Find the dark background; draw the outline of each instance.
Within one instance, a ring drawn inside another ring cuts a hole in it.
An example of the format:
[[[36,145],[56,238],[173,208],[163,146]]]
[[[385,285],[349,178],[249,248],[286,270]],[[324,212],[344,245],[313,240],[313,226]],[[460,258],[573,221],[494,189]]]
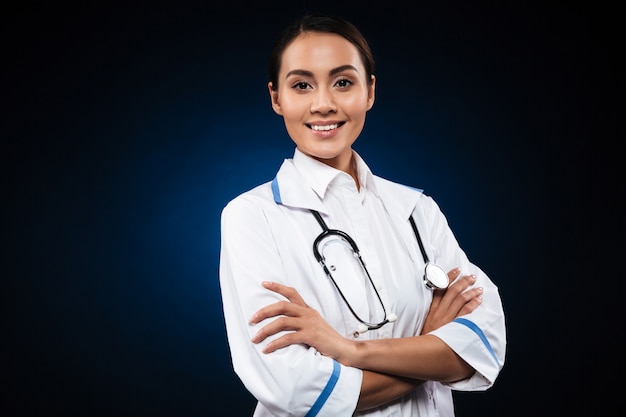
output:
[[[266,86],[266,64],[271,44],[282,27],[306,10],[331,12],[351,19],[369,37],[377,62],[377,101],[355,147],[378,175],[424,189],[438,201],[465,251],[500,287],[508,325],[508,359],[496,385],[485,393],[455,393],[458,416],[566,415],[571,410],[594,416],[613,408],[615,384],[606,384],[607,375],[620,377],[625,367],[618,348],[623,330],[623,242],[616,237],[622,232],[623,152],[616,145],[624,140],[623,69],[617,58],[623,54],[619,11],[597,2],[593,6],[539,2],[330,2],[296,1],[244,3],[233,0],[226,5],[174,2],[79,5],[23,3],[3,13],[3,124],[0,154],[2,302],[1,413],[7,416],[61,415],[250,416],[254,402],[232,371],[224,327],[218,281],[220,210],[230,199],[253,186],[272,179],[283,159],[292,156],[294,146],[284,132],[282,120],[272,112]]]

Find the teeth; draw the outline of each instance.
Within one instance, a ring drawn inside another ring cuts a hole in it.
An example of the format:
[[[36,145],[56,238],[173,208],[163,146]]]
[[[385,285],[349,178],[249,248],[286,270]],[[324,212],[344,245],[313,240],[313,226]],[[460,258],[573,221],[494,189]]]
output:
[[[330,125],[326,125],[322,126],[315,125],[311,125],[312,130],[319,131],[327,131],[338,128],[338,124],[334,124]]]

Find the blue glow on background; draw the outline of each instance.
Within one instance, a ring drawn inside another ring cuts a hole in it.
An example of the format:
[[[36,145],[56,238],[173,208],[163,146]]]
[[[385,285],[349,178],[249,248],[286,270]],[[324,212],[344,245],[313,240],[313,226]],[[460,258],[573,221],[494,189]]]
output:
[[[147,415],[179,416],[210,415],[227,403],[231,415],[249,415],[254,403],[232,371],[225,334],[218,283],[220,210],[235,195],[273,178],[283,159],[293,156],[293,145],[285,133],[281,119],[272,112],[265,86],[265,61],[274,32],[314,1],[275,8],[260,3],[252,5],[209,6],[115,10],[100,5],[69,10],[54,22],[44,6],[18,11],[6,29],[28,47],[13,46],[7,97],[13,111],[2,149],[2,214],[5,345],[3,415]],[[597,151],[591,145],[600,136],[612,140],[618,131],[610,88],[617,73],[605,50],[592,43],[588,10],[553,11],[513,8],[437,7],[421,3],[417,12],[398,13],[398,5],[364,1],[346,9],[369,36],[378,62],[377,99],[355,148],[378,175],[425,190],[439,203],[464,249],[500,286],[510,331],[509,359],[497,385],[485,394],[458,394],[458,415],[523,415],[538,415],[566,400],[552,391],[553,378],[568,381],[572,363],[557,360],[588,322],[571,320],[569,300],[579,297],[573,285],[562,288],[563,281],[588,280],[577,238],[582,228],[593,242],[604,242],[584,225],[588,207],[580,190],[597,189],[605,182],[580,169]],[[541,390],[541,371],[550,384]]]

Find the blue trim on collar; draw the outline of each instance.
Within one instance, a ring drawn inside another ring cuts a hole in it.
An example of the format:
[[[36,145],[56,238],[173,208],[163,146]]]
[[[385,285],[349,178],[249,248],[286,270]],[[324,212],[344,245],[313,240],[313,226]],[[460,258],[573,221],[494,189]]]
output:
[[[337,361],[333,360],[333,371],[326,385],[315,402],[311,408],[304,417],[313,417],[317,415],[327,400],[335,386],[339,378],[341,371],[341,367]]]
[[[414,190],[420,193],[422,193],[425,191],[422,189],[418,188],[408,185],[404,184],[402,184],[406,187]]]
[[[457,318],[452,321],[466,326],[477,334],[485,345],[488,350],[492,356],[498,366],[500,366],[500,364],[495,353],[492,348],[487,338],[483,332],[476,324],[469,320],[464,318]]]
[[[277,178],[276,176],[272,181],[271,186],[272,191],[275,203],[280,204],[282,204],[282,200],[280,195],[280,191]]]

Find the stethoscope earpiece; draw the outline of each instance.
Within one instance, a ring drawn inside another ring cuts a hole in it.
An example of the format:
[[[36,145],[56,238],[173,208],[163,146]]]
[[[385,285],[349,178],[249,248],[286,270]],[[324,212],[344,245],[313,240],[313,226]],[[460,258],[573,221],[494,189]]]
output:
[[[360,323],[362,324],[359,324],[356,331],[356,335],[359,335],[364,333],[368,331],[368,326],[365,326],[367,325]]]
[[[369,326],[364,323],[360,323],[357,328],[357,329],[354,333],[354,337],[358,337],[359,335],[364,333],[368,331],[369,330],[373,330],[381,327],[385,324],[389,323],[394,322],[397,320],[397,315],[393,313],[390,313],[383,322],[378,324],[378,325],[373,326]]]

